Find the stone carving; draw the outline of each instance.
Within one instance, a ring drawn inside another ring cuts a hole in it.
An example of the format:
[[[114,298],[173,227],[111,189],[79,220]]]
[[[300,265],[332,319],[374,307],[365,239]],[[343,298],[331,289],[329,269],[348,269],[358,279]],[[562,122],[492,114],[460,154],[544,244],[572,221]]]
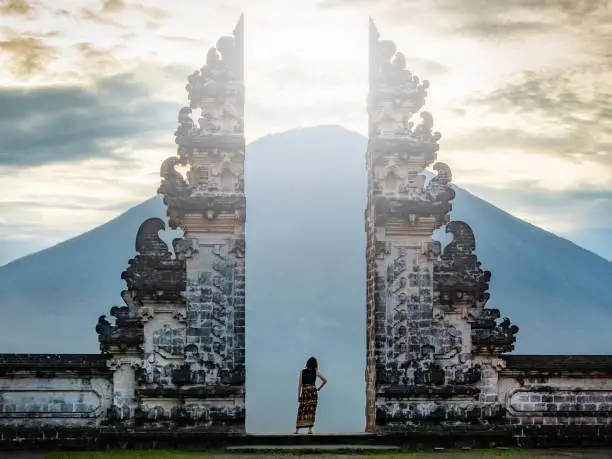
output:
[[[209,192],[203,195],[194,195],[186,197],[178,197],[164,196],[164,203],[168,206],[169,226],[173,229],[185,226],[183,224],[186,213],[199,213],[206,219],[210,221],[215,220],[219,215],[230,213],[234,215],[239,212],[237,220],[239,224],[244,224],[246,204],[246,200],[243,194],[218,194]]]
[[[155,314],[153,309],[149,307],[143,307],[139,309],[138,313],[141,323],[145,323],[150,321],[154,316]]]
[[[448,215],[452,208],[451,202],[456,194],[450,185],[452,175],[449,167],[443,163],[437,163],[433,168],[439,173],[425,187],[425,176],[421,173],[417,173],[409,168],[410,161],[408,157],[398,157],[394,155],[386,158],[380,154],[373,162],[373,173],[374,177],[371,187],[376,212],[377,224],[395,220],[406,221],[412,224],[418,223],[420,218],[436,217],[436,227],[448,222]],[[372,145],[376,152],[377,146]]]
[[[396,141],[392,145],[397,145],[398,141],[403,141],[411,144],[412,149],[423,148],[427,151],[433,153],[437,152],[439,148],[438,143],[442,135],[438,132],[433,132],[433,118],[431,114],[425,111],[420,113],[421,122],[415,127],[413,122],[404,116],[399,118],[392,116],[389,112],[390,108],[385,105],[376,108],[372,110],[373,126],[373,133],[381,138],[380,140]]]
[[[175,254],[176,260],[183,261],[190,258],[195,255],[198,251],[198,244],[196,239],[177,238],[172,241],[173,247]]]
[[[106,319],[106,315],[102,315],[98,318],[98,322],[95,328],[95,330],[99,337],[100,342],[107,341],[111,340],[111,334],[113,330],[113,326]]]
[[[397,46],[392,40],[379,40],[379,34],[372,20],[370,26],[370,53],[371,57],[370,66],[370,98],[383,97],[392,99],[396,105],[403,107],[408,106],[412,112],[416,112],[424,105],[430,83],[426,80],[422,81],[406,68],[406,58],[404,54],[397,51]]]
[[[163,163],[160,170],[160,175],[162,178],[162,183],[158,189],[158,193],[169,196],[182,196],[189,192],[189,188],[183,176],[176,170],[176,166],[180,164],[180,158],[175,156],[166,159]]]
[[[174,135],[177,137],[182,137],[190,135],[192,131],[196,128],[194,121],[191,116],[192,114],[192,107],[183,107],[179,112],[178,118],[179,126],[177,130]]]
[[[152,335],[152,340],[155,351],[162,350],[171,355],[182,356],[185,344],[185,331],[184,327],[176,328],[172,328],[169,324],[164,324],[162,327],[155,330]]]
[[[246,249],[245,244],[245,240],[243,239],[235,239],[237,240],[233,240],[232,247],[229,253],[239,259],[244,258],[245,256]]]
[[[128,290],[123,290],[120,295],[124,302],[127,306],[129,310],[129,314],[133,316],[138,314],[139,309],[142,307],[142,303],[134,297],[134,295]]]
[[[157,352],[154,352],[144,359],[141,367],[136,374],[138,386],[140,391],[147,387],[163,388],[172,386],[172,374],[179,364],[174,358],[165,358]]]
[[[185,290],[186,269],[184,260],[171,258],[171,253],[166,244],[158,235],[159,231],[165,230],[165,224],[160,218],[152,218],[147,220],[141,225],[136,238],[136,250],[139,254],[133,259],[129,260],[129,266],[122,274],[122,278],[126,283],[129,291],[138,299],[177,300],[181,299],[181,292]]]
[[[476,353],[483,354],[499,355],[503,353],[513,352],[516,339],[515,335],[519,332],[519,327],[511,324],[510,319],[505,318],[498,324],[494,324],[490,327],[488,323],[486,327],[473,326],[472,331],[472,344]]]
[[[436,163],[433,168],[437,174],[425,185],[424,171],[436,158],[441,135],[433,130],[433,117],[429,111],[420,111],[418,124],[410,119],[424,106],[428,86],[406,69],[406,58],[391,41],[381,40],[372,22],[370,32],[371,45],[370,92],[368,103],[370,122],[368,152],[369,196],[366,210],[367,252],[367,307],[368,311],[366,387],[367,399],[367,431],[381,433],[402,431],[431,423],[461,425],[499,421],[504,415],[497,396],[490,392],[495,385],[493,359],[512,348],[517,328],[505,320],[498,324],[499,311],[486,309],[490,272],[483,270],[475,254],[475,237],[466,222],[448,221],[455,193],[451,186],[452,172],[446,163]],[[443,224],[454,239],[442,251],[440,243],[431,239],[432,232]]]
[[[452,172],[450,168],[447,164],[438,161],[433,167],[434,171],[438,174],[432,178],[427,186],[428,193],[436,200],[445,200],[452,201],[455,196],[454,190],[450,187],[452,179]]]
[[[224,153],[218,160],[218,162],[210,168],[210,177],[208,185],[209,191],[220,191],[230,193],[235,192],[236,188],[241,188],[242,185],[238,183],[242,178],[244,173],[243,166],[240,161],[236,161],[235,155],[227,153]]]
[[[219,39],[215,48],[210,48],[206,57],[206,63],[200,70],[195,72],[187,78],[189,82],[186,87],[188,93],[189,99],[192,103],[192,108],[195,108],[200,100],[204,98],[215,98],[231,89],[231,81],[242,81],[242,66],[241,62],[242,46],[241,41],[235,37],[226,36]]]
[[[114,326],[109,323],[104,315],[100,316],[97,324],[95,328],[100,346],[101,353],[106,354],[112,350],[124,352],[130,349],[140,350],[141,346],[144,342],[144,335],[142,326],[140,322],[137,318],[129,316],[129,311],[128,307],[120,307],[114,306],[111,310],[111,315],[116,318]]]
[[[187,88],[190,106],[180,109],[175,135],[179,154],[166,159],[161,166],[159,193],[163,195],[171,228],[182,228],[185,237],[172,240],[173,255],[158,233],[166,229],[164,221],[154,218],[143,222],[136,238],[136,255],[122,275],[127,284],[132,306],[128,310],[145,329],[146,349],[134,374],[134,395],[139,400],[130,420],[137,426],[164,426],[178,430],[186,425],[203,431],[244,432],[244,323],[245,247],[244,228],[246,213],[244,190],[244,152],[243,22],[242,17],[232,37],[222,37],[208,53],[205,65],[189,77]],[[109,335],[108,325],[102,320],[98,328],[103,336]],[[119,323],[125,319],[125,310],[116,310]],[[186,178],[177,169],[178,165],[187,167]]]
[[[224,36],[217,41],[216,46],[207,52],[205,65],[188,77],[186,88],[191,107],[184,107],[179,113],[179,127],[175,133],[177,145],[187,147],[225,148],[233,151],[244,147],[244,122],[243,41],[243,18],[241,18],[232,36]],[[193,122],[196,115],[198,117],[197,122]]]
[[[433,196],[424,189],[416,187],[409,187],[402,190],[404,194],[395,199],[389,199],[384,196],[374,196],[375,207],[376,223],[382,225],[390,221],[404,221],[411,224],[417,224],[421,218],[435,218],[435,228],[437,228],[446,222],[448,218],[447,216],[452,209],[452,205],[450,199],[454,197],[454,191],[448,187],[448,193],[443,193]]]
[[[486,296],[491,276],[490,271],[484,271],[474,252],[476,247],[474,234],[469,226],[465,222],[457,221],[452,221],[446,225],[446,232],[453,234],[453,239],[445,248],[438,263],[434,263],[435,269],[436,288],[439,293],[438,302],[443,305],[453,305],[460,302],[474,302],[482,301]]]

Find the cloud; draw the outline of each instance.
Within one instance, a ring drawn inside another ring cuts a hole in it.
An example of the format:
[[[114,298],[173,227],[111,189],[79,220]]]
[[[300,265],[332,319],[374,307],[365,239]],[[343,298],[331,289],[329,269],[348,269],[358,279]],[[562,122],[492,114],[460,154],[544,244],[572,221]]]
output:
[[[102,0],[102,12],[107,13],[115,13],[120,12],[124,10],[126,6],[125,0]]]
[[[550,2],[543,0],[511,0],[504,2],[492,2],[485,0],[434,0],[433,4],[437,11],[455,18],[457,24],[455,31],[485,38],[504,38],[533,35],[556,31],[567,31],[566,27],[571,24],[577,25],[584,24],[597,10],[597,4],[602,5],[608,0],[573,0],[569,2]]]
[[[425,74],[431,76],[435,76],[448,73],[452,70],[447,66],[438,61],[430,59],[416,57],[414,56],[410,56],[406,58],[407,68],[414,69],[415,72]]]
[[[541,34],[556,30],[558,27],[553,24],[547,24],[536,21],[511,21],[494,18],[486,20],[479,19],[468,21],[454,29],[459,33],[489,38],[496,37],[499,39],[506,39],[512,37]]]
[[[2,31],[5,36],[5,40],[0,40],[0,53],[6,54],[9,58],[10,69],[14,76],[19,79],[27,79],[44,71],[47,64],[55,58],[57,54],[56,48],[46,43],[45,39],[56,34],[24,34],[15,32],[11,29],[5,28]]]
[[[88,74],[106,74],[110,73],[121,65],[113,56],[112,51],[102,50],[98,48],[92,43],[82,42],[73,45],[83,60],[83,67]]]
[[[493,2],[489,0],[431,0],[424,2],[413,0],[380,0],[376,1],[354,0],[322,0],[317,3],[320,8],[365,7],[376,10],[395,23],[426,16],[439,19],[432,22],[432,27],[442,25],[452,30],[465,32],[489,38],[493,35],[528,34],[539,33],[570,26],[593,32],[593,25],[600,26],[609,23],[612,11],[609,6],[609,0],[582,0],[560,1],[532,0],[509,0],[502,2]],[[444,20],[440,20],[439,14],[444,15]]]
[[[140,13],[151,19],[156,20],[162,20],[167,18],[170,13],[166,10],[162,8],[140,4],[133,3],[129,5],[130,10]]]
[[[32,10],[32,6],[28,0],[0,0],[0,13],[14,15],[28,15]]]
[[[145,30],[154,31],[158,29],[163,25],[163,21],[169,17],[170,13],[165,9],[154,6],[150,6],[139,3],[126,3],[125,0],[102,0],[102,4],[99,10],[95,10],[91,8],[81,8],[79,15],[81,20],[91,22],[101,26],[124,30],[129,30],[133,27],[127,24],[140,15],[146,19],[142,23],[139,18],[137,20]]]
[[[150,6],[139,3],[128,3],[124,0],[102,0],[102,4],[100,10],[96,12],[90,8],[83,8],[81,11],[82,18],[99,24],[112,27],[123,27],[120,23],[107,16],[119,13],[125,14],[128,11],[142,15],[148,19],[147,27],[156,27],[159,25],[154,21],[160,21],[169,17],[169,12],[165,9],[154,6]]]
[[[103,13],[96,12],[88,8],[83,8],[80,14],[80,18],[83,20],[95,23],[101,25],[109,27],[119,28],[123,29],[124,27],[118,22],[108,17]]]
[[[488,127],[482,127],[465,132],[455,134],[443,140],[443,147],[458,150],[493,150],[498,149],[509,150],[516,149],[533,153],[543,153],[558,154],[560,151],[569,153],[576,152],[579,142],[572,142],[573,138],[571,135],[565,136],[561,136],[557,134],[532,134],[522,129],[512,128]]]
[[[552,70],[536,72],[531,71],[525,72],[514,81],[488,94],[476,96],[469,99],[465,105],[478,104],[497,114],[514,115],[518,118],[538,117],[541,125],[555,126],[564,130],[564,134],[549,135],[545,134],[535,135],[524,129],[496,129],[484,127],[463,137],[457,137],[453,140],[459,144],[470,140],[475,141],[472,147],[499,146],[527,147],[534,152],[576,155],[580,156],[587,155],[597,160],[606,162],[612,167],[612,160],[609,156],[612,134],[612,85],[600,83],[605,78],[612,78],[612,63],[607,70],[600,65],[595,69],[588,65],[579,65],[560,70]],[[592,81],[588,80],[590,74]]]
[[[593,119],[597,119],[608,114],[612,96],[603,85],[598,87],[595,82],[588,82],[589,66],[581,65],[559,71],[555,70],[538,72],[526,71],[515,81],[502,88],[494,91],[479,101],[486,101],[491,107],[498,111],[511,110],[521,112],[539,112],[558,121],[570,124],[584,122],[588,123]]]
[[[560,192],[544,189],[533,181],[516,181],[511,186],[504,188],[494,188],[468,185],[463,188],[512,214],[517,217],[553,232],[568,232],[579,228],[586,222],[588,227],[612,228],[612,192],[608,189],[577,189]]]
[[[155,81],[153,74],[155,69],[149,69],[146,76],[149,82],[137,72],[127,73],[104,77],[90,86],[51,86],[28,89],[15,87],[0,87],[0,136],[3,140],[3,147],[0,151],[0,166],[30,166],[112,155],[115,148],[130,139],[154,136],[165,131],[172,132],[176,123],[176,114],[180,105],[152,97],[155,88],[151,86]]]

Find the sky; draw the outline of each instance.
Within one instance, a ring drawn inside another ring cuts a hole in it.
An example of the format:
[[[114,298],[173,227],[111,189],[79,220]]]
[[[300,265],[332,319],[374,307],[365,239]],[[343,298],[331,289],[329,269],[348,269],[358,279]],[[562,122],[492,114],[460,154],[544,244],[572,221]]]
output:
[[[0,0],[0,264],[79,234],[101,224],[156,193],[161,160],[176,153],[173,135],[180,107],[185,105],[187,76],[204,64],[206,52],[221,35],[230,35],[241,12],[245,13],[246,128],[247,143],[270,133],[319,124],[337,124],[366,135],[368,16],[375,20],[383,39],[392,39],[406,56],[409,70],[431,83],[426,106],[442,136],[439,159],[451,165],[455,183],[518,217],[556,233],[612,226],[612,0],[601,0],[426,0],[218,0],[169,2],[165,0]]]

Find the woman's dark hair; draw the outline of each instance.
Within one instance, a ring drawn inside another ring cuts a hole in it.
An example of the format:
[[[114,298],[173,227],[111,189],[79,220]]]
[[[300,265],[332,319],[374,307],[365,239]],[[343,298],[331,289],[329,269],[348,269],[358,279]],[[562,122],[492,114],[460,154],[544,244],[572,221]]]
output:
[[[311,357],[307,360],[306,364],[306,368],[310,370],[317,370],[318,368],[318,362],[316,358],[315,357]]]

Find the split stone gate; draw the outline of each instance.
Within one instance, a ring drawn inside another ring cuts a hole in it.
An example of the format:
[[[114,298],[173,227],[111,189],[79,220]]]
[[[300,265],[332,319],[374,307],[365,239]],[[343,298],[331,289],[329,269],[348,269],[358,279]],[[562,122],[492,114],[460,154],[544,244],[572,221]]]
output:
[[[367,283],[366,302],[366,432],[384,435],[460,431],[467,433],[499,432],[508,438],[532,435],[572,438],[572,428],[580,436],[609,439],[612,416],[612,358],[608,356],[513,356],[504,354],[513,350],[518,327],[500,317],[500,310],[488,308],[490,272],[483,270],[475,254],[475,238],[467,223],[449,220],[454,194],[449,166],[436,160],[441,135],[433,130],[433,116],[423,109],[429,85],[407,70],[405,57],[390,40],[381,40],[374,24],[370,21],[369,136],[367,155],[368,196],[365,214]],[[187,78],[188,105],[180,110],[175,134],[178,153],[162,162],[159,193],[163,196],[171,229],[182,228],[184,235],[172,242],[172,251],[158,235],[167,225],[157,217],[143,222],[136,236],[136,255],[122,274],[128,288],[121,294],[126,305],[111,308],[114,324],[101,315],[97,325],[101,355],[0,355],[0,443],[17,442],[20,428],[53,438],[81,437],[86,429],[95,437],[107,433],[167,432],[245,434],[245,221],[247,213],[244,186],[244,21],[242,16],[232,36],[221,37],[207,55],[205,65]],[[441,226],[454,238],[444,249],[431,236]],[[427,181],[424,171],[433,164],[434,176]],[[186,165],[186,178],[175,169]]]
[[[162,181],[159,191],[164,198],[171,229],[182,228],[185,236],[173,242],[174,256],[157,235],[165,226],[161,219],[146,220],[136,238],[137,254],[123,275],[128,287],[123,294],[127,306],[110,311],[118,320],[114,327],[102,317],[98,326],[102,351],[111,354],[115,389],[112,409],[117,420],[128,422],[134,417],[144,424],[186,422],[215,430],[244,432],[245,412],[245,267],[244,117],[243,18],[231,37],[222,37],[208,53],[205,66],[187,78],[188,105],[179,112],[179,127],[175,134],[179,153],[165,160],[161,168]],[[486,309],[489,273],[481,269],[474,253],[474,236],[464,222],[448,222],[453,196],[449,166],[435,162],[440,134],[434,131],[432,114],[421,110],[416,124],[411,120],[424,106],[429,84],[406,70],[406,60],[391,41],[380,41],[375,25],[370,23],[369,145],[367,155],[368,199],[364,222],[367,233],[367,307],[366,430],[373,432],[387,431],[438,416],[469,422],[469,418],[495,419],[503,411],[495,391],[499,353],[511,350],[517,326],[495,324],[499,311]],[[444,225],[455,237],[442,254],[439,243],[432,240],[432,232]],[[437,175],[427,183],[423,171],[432,164]],[[179,165],[188,167],[186,179],[174,168]]]

